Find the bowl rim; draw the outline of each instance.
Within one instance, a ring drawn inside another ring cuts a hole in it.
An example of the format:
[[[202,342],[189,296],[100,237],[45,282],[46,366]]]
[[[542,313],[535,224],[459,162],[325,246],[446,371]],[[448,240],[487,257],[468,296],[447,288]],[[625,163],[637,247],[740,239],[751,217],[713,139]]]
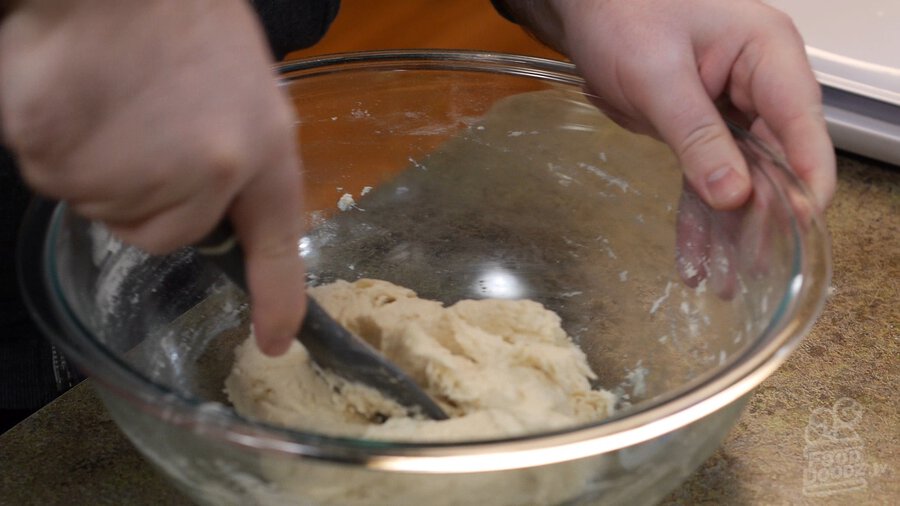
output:
[[[49,246],[66,205],[38,199],[27,213],[19,243],[17,263],[19,280],[28,309],[48,338],[81,365],[88,366],[95,381],[136,408],[161,419],[233,445],[378,470],[424,473],[463,473],[510,470],[570,461],[615,451],[652,440],[692,424],[740,400],[780,366],[805,335],[823,308],[831,274],[829,238],[820,214],[812,213],[803,228],[792,218],[797,259],[789,287],[792,308],[778,313],[758,338],[728,366],[689,389],[622,416],[558,431],[501,439],[453,443],[398,443],[386,441],[374,446],[371,441],[303,432],[250,421],[226,410],[206,409],[197,400],[179,396],[144,378],[88,336],[87,343],[74,344],[69,334],[85,332],[65,302],[54,296]],[[571,63],[527,56],[477,51],[415,50],[353,52],[313,57],[275,65],[275,70],[288,79],[359,69],[402,70],[425,69],[478,71],[534,77],[577,86],[584,84]],[[800,181],[777,156],[773,162],[780,184],[813,202]],[[738,129],[733,131],[770,156],[764,146],[747,133]],[[93,360],[111,358],[106,368],[90,369]]]

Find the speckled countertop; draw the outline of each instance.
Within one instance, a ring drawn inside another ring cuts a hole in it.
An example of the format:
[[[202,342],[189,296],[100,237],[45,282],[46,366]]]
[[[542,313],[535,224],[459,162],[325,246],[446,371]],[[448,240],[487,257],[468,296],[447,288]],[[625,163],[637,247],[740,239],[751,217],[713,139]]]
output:
[[[827,217],[833,241],[834,263],[833,292],[822,316],[804,342],[779,371],[762,384],[723,446],[682,486],[671,494],[664,504],[900,504],[900,351],[900,168],[842,155],[839,159],[839,187]],[[178,505],[190,503],[147,464],[121,435],[88,385],[84,383],[0,437],[0,505],[52,504],[81,504]],[[843,421],[843,438],[825,447],[818,435],[823,424],[832,423],[833,414]],[[856,467],[841,467],[844,458],[856,461]]]

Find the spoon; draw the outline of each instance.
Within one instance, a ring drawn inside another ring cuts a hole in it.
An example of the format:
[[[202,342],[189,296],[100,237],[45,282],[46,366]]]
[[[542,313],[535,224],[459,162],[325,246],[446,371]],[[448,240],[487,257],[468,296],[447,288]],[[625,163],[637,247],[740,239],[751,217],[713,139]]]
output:
[[[405,373],[379,353],[370,345],[337,323],[312,297],[308,297],[306,314],[296,338],[304,345],[314,362],[321,367],[329,370],[350,381],[358,382],[374,388],[412,411],[436,420],[444,420],[449,418],[439,405]],[[243,251],[238,243],[229,223],[223,222],[194,247],[196,251],[215,265],[234,283],[246,292]]]

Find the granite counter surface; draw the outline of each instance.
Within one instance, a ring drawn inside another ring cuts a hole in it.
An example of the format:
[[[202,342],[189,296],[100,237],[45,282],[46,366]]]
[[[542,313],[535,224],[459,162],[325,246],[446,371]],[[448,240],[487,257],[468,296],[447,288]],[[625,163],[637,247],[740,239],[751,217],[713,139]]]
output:
[[[827,219],[832,236],[834,264],[833,291],[823,314],[806,339],[785,364],[760,386],[724,444],[690,479],[668,497],[663,504],[823,504],[900,504],[900,346],[900,168],[848,156],[839,156],[839,186]],[[190,503],[137,454],[106,413],[89,385],[83,383],[0,437],[0,505],[109,504],[185,505]],[[815,434],[822,416],[829,418],[836,409],[854,414],[845,424],[853,437],[824,453]],[[848,478],[834,471],[839,465],[828,458],[857,458],[863,470]]]

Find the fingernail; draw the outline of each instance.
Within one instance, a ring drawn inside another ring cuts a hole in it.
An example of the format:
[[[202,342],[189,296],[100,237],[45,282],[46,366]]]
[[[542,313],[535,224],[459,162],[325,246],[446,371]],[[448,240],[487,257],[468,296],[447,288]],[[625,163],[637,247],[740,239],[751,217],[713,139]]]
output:
[[[289,335],[283,337],[276,342],[275,346],[273,346],[273,356],[279,356],[287,352],[293,342],[295,338],[293,335]]]
[[[292,337],[277,339],[258,340],[258,345],[263,354],[272,357],[276,357],[285,353],[290,346],[294,338]]]
[[[706,187],[710,202],[713,207],[719,209],[736,207],[743,203],[744,197],[746,190],[746,183],[741,175],[731,166],[726,166],[716,170],[709,175],[706,180]]]

